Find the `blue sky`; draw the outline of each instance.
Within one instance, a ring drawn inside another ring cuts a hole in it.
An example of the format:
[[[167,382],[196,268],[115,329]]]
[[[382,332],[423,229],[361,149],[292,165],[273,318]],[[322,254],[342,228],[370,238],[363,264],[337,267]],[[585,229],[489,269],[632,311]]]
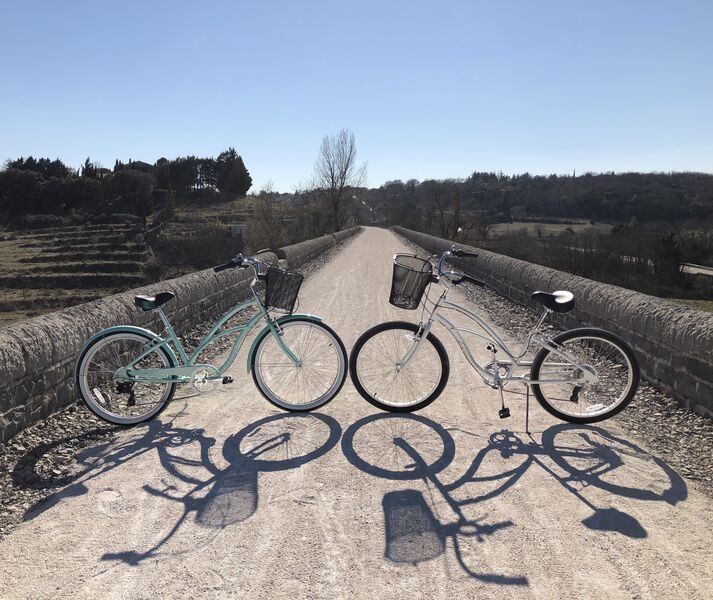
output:
[[[474,170],[534,173],[637,170],[648,171],[692,170],[713,172],[713,2],[557,2],[553,1],[389,2],[152,1],[111,3],[1,0],[0,7],[0,160],[30,155],[57,157],[76,167],[88,156],[111,168],[116,158],[152,161],[184,155],[213,156],[233,145],[243,157],[257,189],[270,179],[279,191],[290,191],[309,178],[322,136],[347,128],[356,135],[359,160],[368,163],[368,184],[375,187],[390,179],[465,177]]]

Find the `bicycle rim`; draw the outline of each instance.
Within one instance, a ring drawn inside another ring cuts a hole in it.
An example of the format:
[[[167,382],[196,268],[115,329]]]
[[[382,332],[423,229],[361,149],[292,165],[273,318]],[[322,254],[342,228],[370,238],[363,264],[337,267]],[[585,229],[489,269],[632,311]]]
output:
[[[326,403],[338,392],[346,376],[346,359],[342,344],[334,333],[325,326],[309,321],[292,321],[281,325],[283,342],[300,361],[298,365],[294,364],[273,335],[268,334],[263,337],[256,351],[253,373],[256,384],[259,389],[268,400],[280,407],[289,410],[310,410]]]
[[[143,336],[132,333],[117,333],[99,340],[87,350],[80,364],[78,382],[82,396],[89,408],[99,416],[112,423],[128,425],[138,423],[149,419],[158,414],[171,397],[175,384],[170,383],[136,382],[116,382],[113,378],[114,374],[119,368],[126,367],[133,358],[141,354],[150,340]],[[162,368],[173,366],[169,356],[158,348],[132,366],[137,369]]]

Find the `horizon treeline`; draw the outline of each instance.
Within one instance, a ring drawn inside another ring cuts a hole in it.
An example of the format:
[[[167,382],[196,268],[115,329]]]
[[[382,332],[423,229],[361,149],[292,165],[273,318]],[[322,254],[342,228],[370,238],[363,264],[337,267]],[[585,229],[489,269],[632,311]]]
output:
[[[607,221],[620,223],[661,221],[673,223],[692,219],[700,223],[713,221],[713,175],[693,172],[651,173],[588,173],[577,176],[551,175],[547,176],[515,175],[475,171],[466,179],[390,181],[375,189],[365,190],[365,199],[374,210],[391,224],[400,224],[422,230],[430,230],[434,225],[444,237],[451,236],[475,215],[493,222],[534,219]]]
[[[162,157],[153,164],[140,161],[116,162],[113,169],[101,167],[89,159],[76,171],[57,159],[25,157],[7,161],[0,173],[0,213],[4,221],[16,222],[26,215],[66,215],[73,211],[92,214],[129,213],[143,218],[160,209],[170,216],[177,202],[193,201],[208,202],[226,201],[244,197],[252,185],[252,180],[241,156],[231,147],[214,158],[202,158],[194,156],[181,157],[171,160]]]

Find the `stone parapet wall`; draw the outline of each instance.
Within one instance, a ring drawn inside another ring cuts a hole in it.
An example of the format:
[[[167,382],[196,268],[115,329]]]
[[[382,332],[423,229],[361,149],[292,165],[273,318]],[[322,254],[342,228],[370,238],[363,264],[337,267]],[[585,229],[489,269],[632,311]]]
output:
[[[78,354],[87,339],[100,330],[117,325],[134,325],[160,332],[163,328],[155,312],[142,312],[133,303],[136,294],[151,294],[158,291],[172,291],[177,297],[162,307],[179,335],[205,322],[214,321],[238,302],[248,298],[252,270],[228,270],[216,273],[209,269],[185,276],[132,290],[23,321],[0,329],[0,442],[5,442],[21,429],[46,417],[75,400],[74,369]],[[290,268],[297,268],[360,230],[359,227],[260,254],[261,259],[276,265],[278,257],[287,259]]]
[[[713,418],[713,314],[677,305],[662,299],[619,287],[598,282],[477,248],[472,249],[480,254],[477,258],[454,259],[450,261],[463,271],[484,281],[507,298],[536,310],[539,306],[529,298],[534,290],[552,291],[565,289],[574,292],[577,306],[571,313],[556,316],[556,320],[566,328],[584,325],[600,327],[617,333],[634,347],[644,377],[654,385],[675,397],[679,402],[701,414]],[[394,231],[430,252],[439,253],[449,249],[454,242],[395,226]],[[471,248],[459,243],[458,247]]]

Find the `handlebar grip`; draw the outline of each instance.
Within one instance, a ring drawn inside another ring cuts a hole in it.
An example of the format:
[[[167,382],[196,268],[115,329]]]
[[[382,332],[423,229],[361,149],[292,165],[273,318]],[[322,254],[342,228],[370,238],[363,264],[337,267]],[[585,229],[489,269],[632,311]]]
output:
[[[233,259],[224,264],[217,266],[213,268],[214,272],[218,272],[232,268],[236,268],[238,265],[235,261],[234,259]]]
[[[465,258],[466,257],[472,257],[474,258],[478,256],[478,253],[473,252],[469,252],[461,249],[455,249],[451,251],[452,255],[456,257],[461,257]]]

